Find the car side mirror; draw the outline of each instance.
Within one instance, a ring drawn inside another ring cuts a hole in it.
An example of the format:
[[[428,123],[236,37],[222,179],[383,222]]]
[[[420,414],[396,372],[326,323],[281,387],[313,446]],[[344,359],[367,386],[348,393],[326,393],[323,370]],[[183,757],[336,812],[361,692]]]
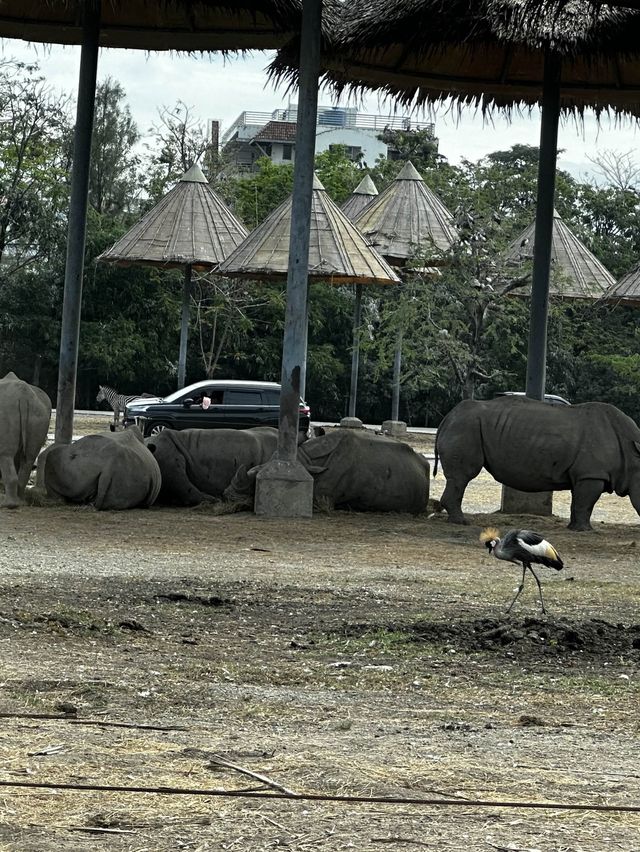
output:
[[[183,406],[186,407],[187,407],[194,404],[194,400],[192,398],[188,398],[184,400],[183,401]]]

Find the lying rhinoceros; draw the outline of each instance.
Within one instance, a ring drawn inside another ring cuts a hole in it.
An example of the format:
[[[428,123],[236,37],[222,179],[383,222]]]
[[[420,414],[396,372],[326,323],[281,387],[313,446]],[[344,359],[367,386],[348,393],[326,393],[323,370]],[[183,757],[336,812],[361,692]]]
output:
[[[447,483],[440,501],[453,523],[466,523],[460,506],[467,484],[484,468],[499,482],[509,487],[528,492],[571,490],[572,496],[569,530],[589,530],[593,507],[603,491],[629,497],[635,509],[640,513],[640,430],[633,420],[612,405],[594,402],[571,406],[556,406],[523,397],[501,397],[488,401],[466,400],[460,403],[444,418],[437,432],[435,474],[439,457]]]
[[[44,391],[19,379],[13,372],[10,372],[0,380],[0,474],[5,490],[5,496],[1,505],[6,508],[15,508],[23,502],[27,483],[38,453],[46,441],[52,409],[50,399]]]
[[[37,465],[36,490],[45,491],[50,498],[80,503],[93,503],[98,510],[135,508],[149,506],[154,502],[160,489],[161,479],[159,467],[153,455],[145,446],[141,433],[136,426],[121,432],[109,432],[86,436],[70,444],[55,444],[48,447],[40,454]]]
[[[162,473],[162,485],[158,500],[164,503],[189,506],[221,498],[239,468],[247,469],[267,462],[276,450],[278,439],[278,430],[272,427],[256,427],[244,430],[230,429],[190,429],[178,431],[166,429],[147,441],[147,446],[154,454]]]
[[[404,443],[366,430],[338,429],[307,441],[298,446],[298,460],[312,476],[314,481],[313,499],[317,506],[332,508],[346,508],[358,511],[417,513],[425,511],[429,495],[429,465],[426,459]],[[241,468],[225,494],[226,498],[252,505],[258,468],[246,471]]]

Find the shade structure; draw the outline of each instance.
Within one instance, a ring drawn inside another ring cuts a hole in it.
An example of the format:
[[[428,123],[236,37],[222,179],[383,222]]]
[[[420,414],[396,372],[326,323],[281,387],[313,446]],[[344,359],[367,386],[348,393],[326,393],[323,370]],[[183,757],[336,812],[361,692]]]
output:
[[[410,0],[355,0],[345,6],[333,43],[323,57],[324,78],[339,91],[367,91],[374,88],[406,106],[429,105],[450,97],[483,110],[508,109],[519,104],[533,105],[540,102],[544,71],[544,52],[549,49],[562,58],[561,109],[580,113],[587,105],[597,111],[612,111],[640,115],[640,13],[574,0],[557,13],[551,1],[546,12],[516,0]],[[295,76],[294,52],[291,43],[281,50],[271,68],[276,76]]]
[[[551,282],[549,291],[551,295],[575,299],[601,299],[606,291],[616,283],[614,277],[586,246],[577,238],[555,210],[554,212],[552,237],[551,260],[555,268],[563,274]],[[503,255],[508,264],[518,264],[525,260],[532,260],[535,241],[535,222],[532,222],[508,247]],[[514,292],[522,294],[525,290],[520,289]]]
[[[403,167],[393,182],[369,204],[355,219],[355,224],[385,258],[398,265],[403,265],[420,250],[427,251],[431,249],[445,250],[451,247],[458,239],[452,215],[436,195],[429,188],[410,160]]]
[[[359,344],[362,285],[377,284],[397,284],[400,280],[395,272],[330,198],[318,177],[314,173],[311,203],[311,224],[309,236],[308,276],[334,284],[356,284],[354,313],[351,381],[349,413],[354,416],[355,410],[359,361]],[[276,209],[218,269],[221,274],[236,275],[259,279],[284,277],[288,269],[292,208],[292,198],[289,198]]]
[[[314,176],[312,198],[308,276],[337,284],[394,284],[400,282],[396,273],[331,199],[318,178]],[[217,271],[223,275],[262,279],[279,279],[286,276],[288,267],[292,201],[290,196],[265,219],[229,257],[220,264]]]
[[[209,185],[199,166],[195,163],[180,179],[177,184],[120,239],[98,257],[98,261],[125,266],[130,265],[156,266],[170,268],[183,268],[188,265],[195,269],[213,268],[227,257],[246,239],[248,231]]]
[[[640,307],[640,263],[635,265],[632,269],[618,280],[613,282],[603,295],[602,300],[610,303],[626,305],[636,307]]]
[[[366,175],[360,182],[349,197],[345,200],[341,206],[341,210],[347,217],[353,221],[372,200],[378,195],[378,191],[370,175]]]
[[[191,296],[191,279],[193,269],[213,269],[246,238],[248,232],[244,226],[226,206],[209,185],[199,166],[195,163],[182,177],[173,189],[162,198],[156,205],[113,246],[98,257],[98,261],[123,266],[137,265],[184,269],[184,278],[179,359],[178,364],[178,388],[185,386],[186,362]]]
[[[280,47],[300,27],[301,0],[228,0],[222,3],[205,0],[105,0],[102,4],[99,43],[101,47],[134,48],[149,50],[183,50],[187,51],[261,49]],[[81,16],[86,0],[3,0],[0,4],[0,36],[47,43],[82,44]]]

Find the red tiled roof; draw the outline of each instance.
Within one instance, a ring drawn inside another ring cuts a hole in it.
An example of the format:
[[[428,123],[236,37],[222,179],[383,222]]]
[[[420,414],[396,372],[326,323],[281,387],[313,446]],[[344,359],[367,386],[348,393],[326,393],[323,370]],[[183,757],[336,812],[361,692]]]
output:
[[[270,121],[257,133],[252,141],[283,142],[295,143],[297,123],[281,121]]]

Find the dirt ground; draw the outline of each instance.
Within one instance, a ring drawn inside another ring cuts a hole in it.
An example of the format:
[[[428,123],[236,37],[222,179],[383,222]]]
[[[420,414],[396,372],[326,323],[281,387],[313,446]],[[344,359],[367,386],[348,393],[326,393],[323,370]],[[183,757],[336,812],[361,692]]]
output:
[[[500,488],[484,473],[469,488],[464,506],[471,523],[466,527],[449,525],[445,515],[415,517],[334,512],[295,522],[257,518],[249,513],[218,515],[207,509],[155,509],[115,513],[75,507],[31,507],[0,514],[0,782],[276,792],[395,798],[391,803],[3,787],[0,796],[0,849],[45,852],[204,850],[510,850],[514,852],[596,852],[639,849],[640,813],[482,807],[476,801],[638,806],[640,591],[638,519],[627,500],[604,497],[596,507],[594,533],[567,531],[568,501],[560,494],[551,519],[498,515]],[[531,580],[509,616],[504,612],[519,582],[519,568],[489,558],[477,537],[484,525],[533,527],[550,538],[565,558],[564,572],[541,572],[549,616],[542,617]],[[456,806],[416,805],[416,799],[456,800]],[[430,439],[410,437],[411,443],[428,454]],[[441,473],[431,484],[436,499],[444,485]]]

